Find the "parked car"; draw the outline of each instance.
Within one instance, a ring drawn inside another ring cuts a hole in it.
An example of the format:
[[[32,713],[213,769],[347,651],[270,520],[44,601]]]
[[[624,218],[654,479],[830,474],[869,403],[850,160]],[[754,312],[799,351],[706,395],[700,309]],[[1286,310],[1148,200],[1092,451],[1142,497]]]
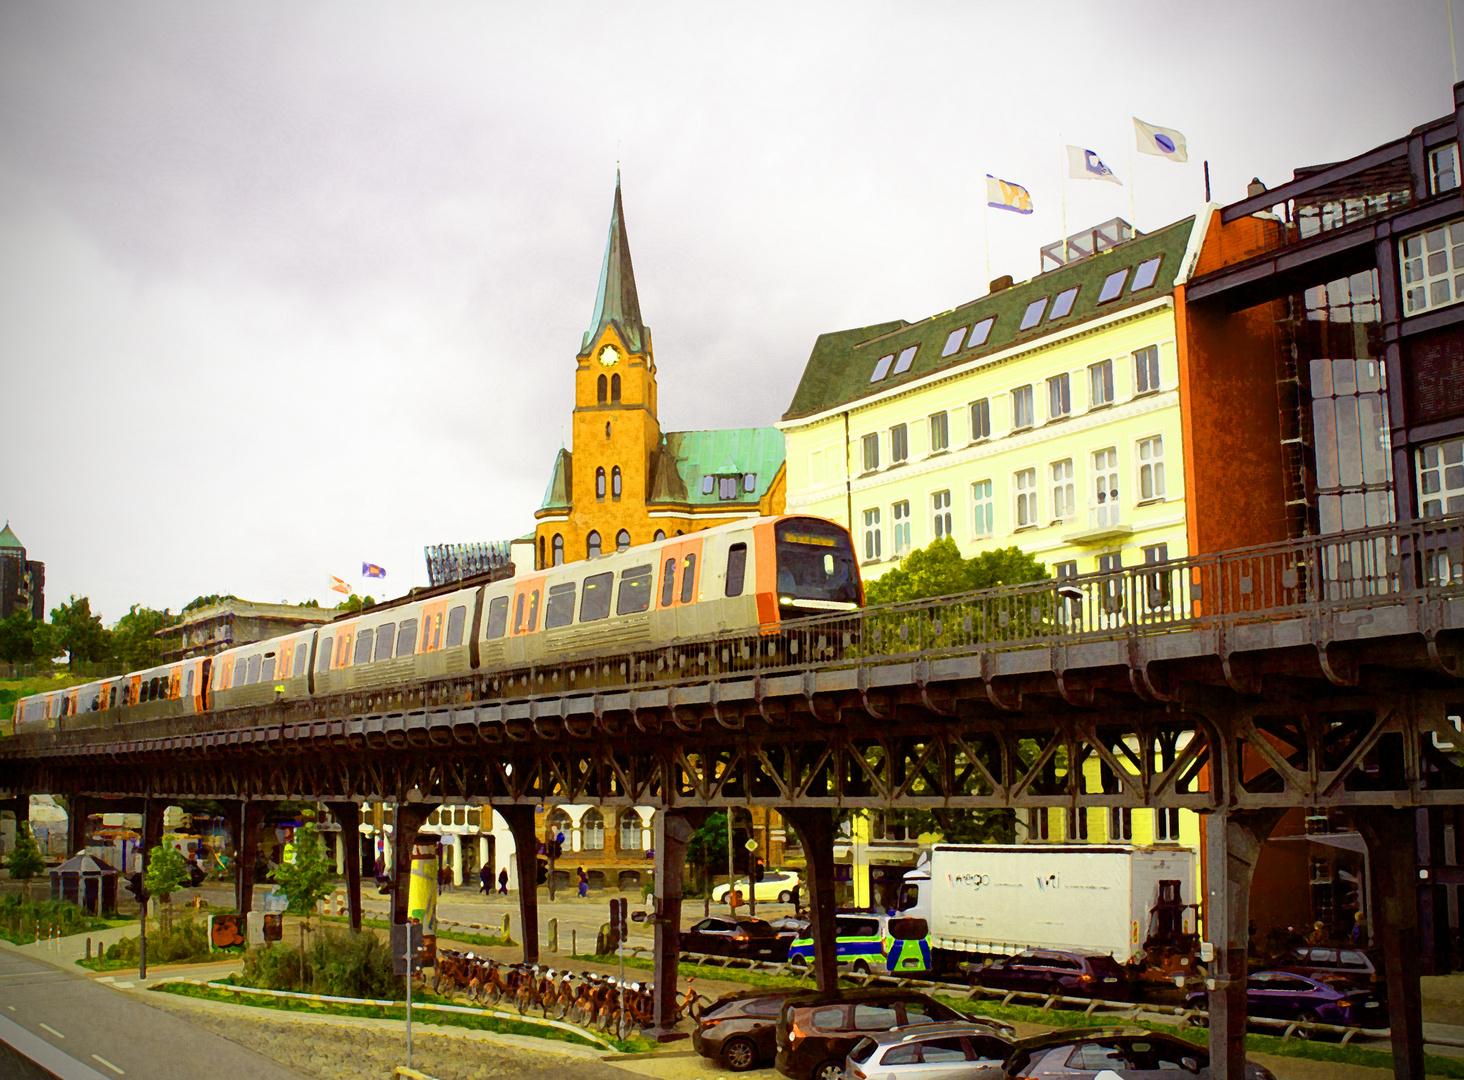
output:
[[[1130,992],[1128,973],[1111,956],[1045,950],[1028,950],[1015,956],[998,958],[978,967],[968,967],[968,976],[973,984],[992,988],[1114,1000],[1127,1000]]]
[[[880,1080],[1005,1080],[1004,1063],[1011,1051],[1012,1040],[983,1023],[954,1022],[903,1027],[886,1033],[867,1036],[855,1045],[846,1058],[844,1080],[863,1080],[875,1076]]]
[[[775,1064],[779,1072],[796,1080],[840,1080],[849,1052],[864,1037],[911,1025],[956,1022],[981,1025],[990,1032],[1011,1038],[1014,1028],[1001,1022],[964,1014],[915,991],[892,989],[835,993],[812,993],[789,998],[783,1004],[777,1024]]]
[[[1323,981],[1344,980],[1357,985],[1370,987],[1380,994],[1386,994],[1386,983],[1382,956],[1358,948],[1320,946],[1301,946],[1290,950],[1275,966],[1277,970],[1299,974]]]
[[[1048,1033],[1017,1041],[1005,1063],[1005,1076],[1041,1080],[1048,1077],[1060,1077],[1064,1080],[1092,1080],[1096,1077],[1125,1080],[1209,1080],[1209,1055],[1206,1048],[1174,1037],[1133,1028],[1102,1028]],[[1265,1067],[1247,1061],[1245,1069],[1246,1080],[1276,1080]]]
[[[1310,977],[1289,972],[1265,971],[1249,975],[1247,986],[1247,1011],[1250,1016],[1377,1028],[1389,1026],[1387,1005],[1369,990],[1345,986],[1334,986]],[[1204,1008],[1208,1002],[1206,992],[1197,990],[1186,997],[1192,1007]],[[1304,1028],[1296,1033],[1302,1037],[1309,1037]]]
[[[886,914],[860,913],[840,913],[835,916],[836,953],[838,964],[848,964],[855,973],[862,974],[885,969],[886,957],[886,932],[890,917]],[[810,923],[805,931],[789,945],[787,959],[795,964],[811,963],[815,952]]]
[[[680,946],[682,951],[741,957],[754,960],[779,961],[786,958],[788,945],[766,921],[753,918],[714,915],[707,917],[681,933]]]
[[[808,990],[796,987],[779,989],[759,988],[724,995],[703,1012],[692,1035],[693,1048],[702,1056],[720,1060],[730,1071],[745,1071],[773,1061],[776,1050],[776,1026],[782,1004],[790,997],[806,994]]]
[[[794,891],[802,886],[801,878],[794,872],[780,870],[766,870],[762,881],[757,883],[756,898],[759,902],[793,903]],[[722,884],[712,890],[712,901],[719,903],[725,902],[730,885]],[[748,880],[744,878],[733,883],[732,887],[740,891],[745,904],[751,895]]]
[[[811,924],[809,920],[790,916],[786,916],[768,921],[781,940],[785,940],[791,947],[792,941],[809,936]]]

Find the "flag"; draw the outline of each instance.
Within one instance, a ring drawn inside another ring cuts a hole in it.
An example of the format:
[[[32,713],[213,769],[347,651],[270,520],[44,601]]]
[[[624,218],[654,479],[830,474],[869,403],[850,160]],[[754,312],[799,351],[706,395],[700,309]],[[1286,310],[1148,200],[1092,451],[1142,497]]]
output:
[[[1069,178],[1074,179],[1087,179],[1108,181],[1122,186],[1122,182],[1101,160],[1095,152],[1091,150],[1070,145],[1066,147],[1069,163]]]
[[[1136,135],[1136,147],[1140,152],[1169,159],[1178,162],[1187,162],[1187,147],[1185,138],[1179,131],[1146,123],[1133,117]]]
[[[386,575],[385,569],[377,565],[363,562],[361,572],[363,577],[372,578],[384,578]]]
[[[330,590],[349,595],[352,591],[349,585],[343,580],[333,575],[330,576],[331,581]]]
[[[987,173],[988,207],[1008,210],[1023,214],[1033,213],[1033,207],[1029,192],[1022,186],[1004,181]]]

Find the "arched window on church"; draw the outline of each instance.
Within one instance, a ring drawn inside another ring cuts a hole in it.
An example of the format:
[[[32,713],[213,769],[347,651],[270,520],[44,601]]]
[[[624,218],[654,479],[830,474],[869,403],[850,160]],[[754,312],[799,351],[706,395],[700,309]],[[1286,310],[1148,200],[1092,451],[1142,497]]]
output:
[[[608,441],[611,437],[611,422],[607,421],[605,427],[605,436]]]
[[[612,403],[619,403],[621,400],[621,378],[618,373],[611,376],[610,387],[610,398]]]
[[[659,542],[667,539],[664,530],[657,529],[653,538],[653,542]]]
[[[626,551],[631,545],[631,537],[627,530],[620,530],[616,538],[616,551]]]
[[[582,820],[583,849],[590,851],[603,851],[605,847],[605,824],[603,814],[595,808],[587,810]]]
[[[619,466],[615,466],[612,470],[611,483],[611,494],[613,500],[619,501],[622,491],[622,475]]]
[[[546,566],[545,557],[545,539],[541,536],[538,542],[538,565],[541,569]]]
[[[563,536],[560,534],[556,534],[553,539],[553,565],[558,566],[563,565],[565,560],[565,545]]]
[[[592,558],[601,555],[601,538],[598,531],[592,531],[588,534],[587,541],[587,555]]]
[[[596,497],[597,501],[604,501],[606,493],[606,474],[602,466],[596,469]]]
[[[597,384],[597,403],[605,403],[607,399],[607,383],[606,376],[602,374],[598,377]]]

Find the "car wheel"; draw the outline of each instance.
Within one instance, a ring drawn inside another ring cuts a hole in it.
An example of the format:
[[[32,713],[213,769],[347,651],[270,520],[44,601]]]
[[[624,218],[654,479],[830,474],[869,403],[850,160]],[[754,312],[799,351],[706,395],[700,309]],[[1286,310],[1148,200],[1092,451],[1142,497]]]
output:
[[[1321,1018],[1313,1011],[1307,1010],[1296,1015],[1295,1020],[1300,1023],[1319,1023]],[[1298,1038],[1307,1039],[1319,1038],[1322,1033],[1303,1028],[1297,1028],[1295,1034]]]
[[[792,902],[792,893],[788,891],[781,891],[778,896],[778,900],[780,903],[787,904]]]
[[[791,967],[802,969],[809,965],[809,959],[802,953],[790,956],[787,961]]]
[[[755,1044],[749,1039],[738,1037],[725,1042],[722,1048],[722,1058],[729,1071],[740,1072],[754,1068],[758,1062],[758,1053]]]
[[[829,1060],[818,1065],[811,1074],[811,1080],[843,1080],[844,1071],[842,1062],[838,1060]]]
[[[870,974],[870,968],[867,962],[863,960],[857,960],[852,966],[853,973],[861,976]]]

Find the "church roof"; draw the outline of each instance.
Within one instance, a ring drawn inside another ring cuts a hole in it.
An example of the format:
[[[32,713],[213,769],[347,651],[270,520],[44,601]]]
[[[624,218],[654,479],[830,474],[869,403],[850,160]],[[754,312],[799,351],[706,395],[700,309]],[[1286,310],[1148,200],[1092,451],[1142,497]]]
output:
[[[562,510],[567,512],[571,507],[572,481],[572,453],[562,446],[558,453],[540,510]]]
[[[648,504],[673,504],[700,507],[755,505],[764,497],[785,460],[785,444],[782,432],[775,428],[740,428],[664,433],[661,448],[654,455]],[[738,477],[735,496],[723,499],[720,478]],[[747,482],[751,476],[751,491]]]
[[[614,325],[621,338],[632,351],[641,352],[645,350],[646,328],[642,321],[624,220],[619,174],[617,180],[608,239],[597,291],[595,306],[590,326],[584,337],[582,348],[587,350],[607,324]]]
[[[10,548],[23,550],[24,546],[10,527],[7,520],[2,530],[0,528],[0,549],[5,549]]]

